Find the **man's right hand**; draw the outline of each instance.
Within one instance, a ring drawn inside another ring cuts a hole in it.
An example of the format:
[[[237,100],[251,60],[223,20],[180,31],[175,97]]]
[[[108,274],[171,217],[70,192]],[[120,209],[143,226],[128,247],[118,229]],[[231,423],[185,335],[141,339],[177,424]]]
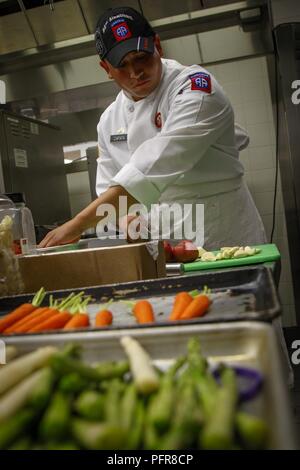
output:
[[[49,232],[40,243],[37,247],[42,248],[56,246],[74,242],[79,241],[82,231],[74,219],[72,219],[59,227]]]

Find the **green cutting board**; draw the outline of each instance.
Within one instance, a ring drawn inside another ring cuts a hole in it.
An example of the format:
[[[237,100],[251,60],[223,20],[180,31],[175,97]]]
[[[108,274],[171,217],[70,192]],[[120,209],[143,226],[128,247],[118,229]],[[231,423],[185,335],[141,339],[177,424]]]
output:
[[[202,270],[222,268],[243,266],[246,265],[275,261],[280,259],[280,253],[277,248],[275,244],[256,245],[255,248],[262,250],[258,254],[251,256],[242,258],[219,260],[210,262],[197,260],[191,263],[184,263],[184,271],[186,272]],[[215,255],[219,251],[214,251]]]

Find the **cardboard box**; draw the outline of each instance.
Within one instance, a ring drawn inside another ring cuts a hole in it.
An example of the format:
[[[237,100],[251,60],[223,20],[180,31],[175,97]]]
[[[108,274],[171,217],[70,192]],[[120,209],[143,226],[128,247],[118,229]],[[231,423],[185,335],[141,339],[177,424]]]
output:
[[[20,270],[25,286],[25,293],[31,293],[35,292],[43,286],[47,291],[71,288],[84,287],[163,277],[165,276],[165,260],[162,242],[151,242],[108,247],[104,247],[89,249],[48,253],[19,257]]]

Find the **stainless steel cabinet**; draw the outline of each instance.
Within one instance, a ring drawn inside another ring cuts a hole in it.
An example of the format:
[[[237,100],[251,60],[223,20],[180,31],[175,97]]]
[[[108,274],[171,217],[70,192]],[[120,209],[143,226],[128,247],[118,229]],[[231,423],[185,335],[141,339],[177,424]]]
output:
[[[64,221],[70,218],[70,204],[65,170],[63,150],[60,141],[60,129],[51,125],[29,118],[12,114],[2,110],[0,114],[0,193],[21,192],[25,193],[26,204],[31,210],[36,225],[46,225]]]

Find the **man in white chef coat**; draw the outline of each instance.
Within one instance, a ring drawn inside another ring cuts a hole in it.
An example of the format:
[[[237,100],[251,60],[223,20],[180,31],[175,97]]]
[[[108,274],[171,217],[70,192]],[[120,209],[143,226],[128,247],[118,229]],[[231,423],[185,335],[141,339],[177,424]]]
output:
[[[126,196],[128,207],[136,203],[143,204],[148,214],[152,211],[164,214],[173,203],[188,209],[178,218],[174,217],[169,236],[160,230],[161,238],[172,238],[177,227],[183,225],[185,219],[195,219],[198,207],[204,207],[204,233],[198,226],[193,240],[208,249],[224,246],[261,244],[266,241],[264,229],[259,215],[243,178],[244,169],[239,160],[239,150],[248,144],[248,137],[240,128],[234,125],[234,111],[222,88],[210,73],[198,65],[184,66],[173,60],[164,59],[160,40],[146,19],[137,11],[128,7],[119,7],[107,11],[98,22],[95,35],[97,51],[101,59],[100,65],[121,89],[115,100],[101,116],[98,128],[99,155],[96,186],[98,198],[71,220],[49,233],[41,243],[41,248],[69,242],[77,238],[88,228],[96,225],[100,220],[99,211],[106,204],[111,204],[118,212],[120,205],[120,196]],[[150,231],[155,228],[151,219]],[[120,212],[117,219],[125,214]]]

